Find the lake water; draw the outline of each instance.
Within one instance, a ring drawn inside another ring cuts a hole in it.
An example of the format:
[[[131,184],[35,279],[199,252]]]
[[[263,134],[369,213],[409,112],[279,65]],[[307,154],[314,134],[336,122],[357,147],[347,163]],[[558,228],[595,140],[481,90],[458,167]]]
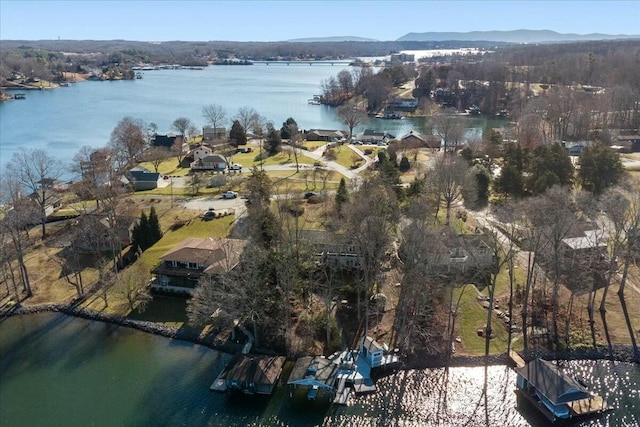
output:
[[[0,322],[0,425],[13,426],[335,426],[514,426],[545,425],[545,420],[529,409],[517,409],[514,392],[515,374],[504,366],[489,367],[486,372],[489,378],[486,402],[482,393],[485,368],[461,368],[402,371],[378,381],[379,393],[353,398],[348,406],[329,405],[326,401],[307,402],[304,396],[294,395],[291,399],[286,387],[279,386],[271,397],[229,397],[209,391],[209,387],[229,356],[197,345],[142,333],[127,328],[50,313],[9,318]],[[597,392],[605,396],[617,409],[603,417],[578,424],[584,426],[636,426],[640,424],[640,367],[625,363],[577,361],[564,363],[568,372],[579,375]]]
[[[170,132],[172,122],[179,117],[187,117],[200,127],[206,123],[201,114],[204,105],[215,104],[222,106],[230,119],[244,106],[252,107],[279,128],[288,117],[293,117],[301,129],[342,129],[346,127],[335,117],[335,109],[325,106],[308,104],[308,100],[321,92],[321,83],[344,69],[344,65],[317,64],[313,65],[210,66],[202,70],[164,70],[144,71],[143,79],[123,81],[87,81],[54,90],[26,91],[26,100],[17,100],[0,103],[0,165],[4,165],[16,150],[27,148],[41,148],[58,158],[68,162],[83,145],[99,147],[107,145],[112,130],[125,115],[157,123],[160,134]],[[399,137],[414,128],[422,132],[425,120],[391,120],[373,119],[356,129],[370,128],[387,131]],[[484,124],[483,120],[469,119],[469,137],[478,137]]]

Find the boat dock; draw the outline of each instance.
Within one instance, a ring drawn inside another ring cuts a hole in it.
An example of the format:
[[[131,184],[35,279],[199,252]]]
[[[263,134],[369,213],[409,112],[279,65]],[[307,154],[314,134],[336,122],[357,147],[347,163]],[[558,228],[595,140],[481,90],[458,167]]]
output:
[[[285,356],[265,356],[249,355],[241,353],[236,353],[231,359],[222,371],[210,386],[210,390],[219,392],[238,391],[248,394],[271,394],[276,385],[282,371],[285,360]]]
[[[580,382],[565,373],[554,363],[541,359],[536,359],[526,364],[515,352],[510,355],[517,365],[521,360],[525,365],[516,367],[517,377],[517,395],[527,400],[552,422],[560,420],[568,420],[580,417],[595,416],[613,409],[602,397],[591,392]]]
[[[522,358],[516,351],[512,350],[509,351],[509,356],[514,363],[515,363],[516,367],[521,368],[525,367],[526,363]]]
[[[394,366],[399,363],[399,358],[394,355],[385,355],[383,347],[370,337],[366,337],[361,341],[360,350],[348,350],[337,352],[326,358],[322,356],[316,357],[309,356],[298,359],[292,371],[287,384],[293,388],[301,387],[307,389],[307,398],[314,401],[320,392],[329,395],[332,402],[338,404],[346,405],[351,393],[361,394],[377,392],[377,388],[371,376],[372,368]]]

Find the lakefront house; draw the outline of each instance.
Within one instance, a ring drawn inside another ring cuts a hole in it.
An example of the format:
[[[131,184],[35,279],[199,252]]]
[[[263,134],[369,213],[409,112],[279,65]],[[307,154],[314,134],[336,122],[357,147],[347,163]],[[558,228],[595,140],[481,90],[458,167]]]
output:
[[[189,238],[184,240],[179,244],[165,253],[160,258],[160,263],[151,271],[154,276],[151,285],[152,290],[164,292],[190,294],[194,291],[201,277],[225,273],[234,269],[239,263],[240,258],[248,241],[236,239]]]

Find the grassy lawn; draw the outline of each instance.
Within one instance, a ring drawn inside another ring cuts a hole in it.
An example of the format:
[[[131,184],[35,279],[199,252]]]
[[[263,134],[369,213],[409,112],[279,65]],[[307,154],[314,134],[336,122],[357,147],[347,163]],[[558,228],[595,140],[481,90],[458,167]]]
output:
[[[314,170],[304,170],[296,173],[293,169],[290,171],[266,171],[267,175],[271,178],[274,189],[274,193],[279,194],[300,191],[322,191],[323,183],[322,175]],[[325,190],[334,190],[338,187],[340,179],[342,175],[334,171],[330,171],[326,183]]]
[[[186,176],[190,172],[190,168],[182,168],[178,166],[178,162],[176,157],[172,157],[165,160],[160,164],[158,168],[158,172],[162,175],[182,176]],[[143,162],[139,165],[153,172],[156,170],[151,162]]]
[[[303,144],[304,146],[313,151],[319,147],[324,146],[328,143],[324,141],[304,141]]]
[[[375,146],[360,146],[359,149],[361,151],[370,158],[375,159],[376,158],[379,151],[384,149],[386,148]]]
[[[164,233],[162,239],[144,252],[137,262],[150,269],[154,267],[158,262],[160,256],[185,239],[191,237],[198,237],[202,238],[211,237],[227,237],[230,233],[235,216],[232,215],[209,221],[204,221],[198,218],[191,219],[183,226],[175,230],[170,230]]]
[[[460,298],[460,304],[457,313],[456,326],[457,336],[460,336],[466,353],[473,355],[483,355],[485,347],[485,338],[477,336],[477,330],[484,327],[487,323],[487,310],[482,307],[482,302],[477,299],[478,291],[473,285],[467,285],[454,291],[454,299]],[[507,347],[508,333],[504,322],[492,313],[493,318],[492,323],[492,327],[495,337],[490,342],[490,354],[498,354],[506,352]],[[522,341],[516,341],[512,347],[516,350],[522,349]]]
[[[364,160],[358,155],[346,146],[339,146],[333,149],[333,151],[337,157],[335,161],[339,164],[347,168],[350,168],[354,166],[354,159],[358,159],[356,164],[359,166],[363,164]]]
[[[234,163],[242,164],[243,168],[249,169],[256,165],[260,165],[261,162],[255,160],[259,155],[259,151],[254,151],[250,153],[237,153],[232,156],[231,161]],[[289,158],[289,154],[282,152],[273,156],[267,157],[262,163],[263,166],[276,166],[290,164],[295,166],[295,158],[292,154]],[[298,154],[298,164],[314,164],[315,160],[304,155],[304,151],[300,150]]]

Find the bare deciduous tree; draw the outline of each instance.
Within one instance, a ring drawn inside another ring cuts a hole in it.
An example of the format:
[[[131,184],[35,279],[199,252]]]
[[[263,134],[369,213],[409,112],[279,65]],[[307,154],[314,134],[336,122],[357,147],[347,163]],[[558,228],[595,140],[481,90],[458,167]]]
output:
[[[178,117],[180,118],[175,119],[172,124],[172,129],[176,130],[180,135],[184,142],[184,139],[186,135],[188,130],[192,124],[191,120],[187,118],[183,117]]]
[[[147,126],[143,120],[127,116],[120,121],[112,131],[109,145],[116,160],[117,167],[124,167],[134,162],[142,153],[148,144]]]
[[[225,122],[227,117],[226,112],[223,107],[217,104],[210,104],[202,108],[202,113],[205,120],[210,124],[214,131],[214,138],[217,138],[217,130],[223,126]]]
[[[253,130],[257,120],[259,122],[260,117],[256,110],[252,107],[244,106],[239,109],[236,118],[245,130],[250,131],[248,130]]]
[[[35,150],[19,151],[14,153],[10,162],[7,166],[8,173],[16,180],[20,183],[22,187],[30,193],[28,197],[38,207],[42,232],[42,239],[46,237],[46,226],[47,211],[53,204],[54,195],[53,186],[54,182],[61,176],[64,170],[62,165],[58,160],[47,154],[44,150],[37,149]]]
[[[143,160],[152,164],[154,168],[155,173],[158,173],[159,165],[171,156],[170,151],[165,147],[151,147],[144,151],[142,158]]]
[[[445,156],[437,160],[430,174],[434,184],[434,188],[445,205],[446,213],[445,225],[450,225],[451,209],[456,201],[461,199],[463,195],[470,197],[475,193],[472,191],[473,182],[468,173],[468,165],[460,158]],[[467,201],[472,203],[472,200]]]
[[[459,118],[453,115],[453,111],[445,111],[434,115],[431,119],[431,123],[436,135],[442,139],[443,145],[443,150],[445,154],[449,151],[455,152],[458,146],[463,140],[465,130]]]
[[[353,129],[367,120],[367,116],[366,112],[360,105],[360,103],[353,102],[349,102],[349,103],[342,105],[336,109],[336,114],[339,119],[349,128],[349,133],[348,142],[351,142],[353,135]]]
[[[399,206],[394,191],[384,184],[380,177],[376,175],[366,178],[357,191],[353,193],[351,202],[345,208],[345,225],[347,234],[358,249],[362,262],[362,276],[357,294],[359,319],[363,317],[362,308],[364,302],[365,327],[368,328],[369,299],[371,295],[372,286],[381,269],[382,258],[392,239],[399,216]]]

